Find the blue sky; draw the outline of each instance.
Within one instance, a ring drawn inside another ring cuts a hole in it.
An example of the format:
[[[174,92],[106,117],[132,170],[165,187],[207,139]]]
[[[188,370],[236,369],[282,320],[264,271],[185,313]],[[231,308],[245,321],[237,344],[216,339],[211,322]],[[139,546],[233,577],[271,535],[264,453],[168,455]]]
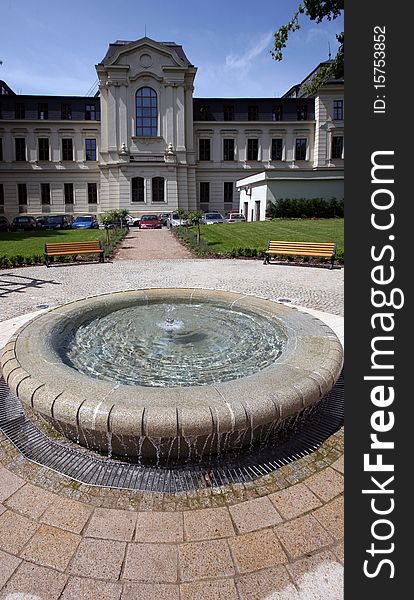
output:
[[[297,5],[296,0],[226,1],[210,0],[206,2],[182,0],[174,2],[166,0],[121,0],[118,4],[112,0],[55,0],[2,0],[0,28],[0,78],[6,81],[15,92],[26,94],[86,95],[96,80],[95,64],[102,60],[109,43],[119,39],[134,40],[144,36],[146,24],[147,36],[159,41],[172,41],[182,44],[189,59],[198,69],[195,84],[195,97],[278,97],[294,84],[300,82],[320,61],[328,59],[328,43],[334,56],[337,46],[335,34],[343,29],[343,19],[317,24],[302,17],[302,28],[292,35],[282,62],[276,62],[271,58],[272,34],[280,26],[287,23]]]

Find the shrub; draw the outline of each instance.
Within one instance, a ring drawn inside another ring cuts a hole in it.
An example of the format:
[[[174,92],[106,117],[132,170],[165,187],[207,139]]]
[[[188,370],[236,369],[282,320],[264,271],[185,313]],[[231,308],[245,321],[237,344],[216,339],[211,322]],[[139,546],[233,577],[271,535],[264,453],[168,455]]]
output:
[[[344,214],[344,201],[333,197],[327,201],[323,198],[302,199],[281,199],[274,202],[268,202],[267,211],[267,215],[271,218],[343,218]]]

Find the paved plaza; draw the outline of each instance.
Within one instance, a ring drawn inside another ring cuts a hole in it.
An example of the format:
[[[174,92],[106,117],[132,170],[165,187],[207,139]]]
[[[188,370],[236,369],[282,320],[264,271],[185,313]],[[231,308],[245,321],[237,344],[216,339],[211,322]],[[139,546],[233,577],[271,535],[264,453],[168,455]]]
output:
[[[91,487],[69,479],[23,458],[4,436],[0,436],[0,599],[15,600],[336,600],[342,600],[343,543],[343,430],[329,438],[318,451],[253,482],[172,494]],[[33,314],[80,298],[117,291],[151,287],[213,288],[255,295],[303,307],[326,321],[341,337],[343,306],[343,269],[286,265],[264,265],[258,260],[187,259],[188,251],[176,242],[167,230],[157,231],[132,231],[123,243],[123,247],[111,262],[0,270],[0,347]]]

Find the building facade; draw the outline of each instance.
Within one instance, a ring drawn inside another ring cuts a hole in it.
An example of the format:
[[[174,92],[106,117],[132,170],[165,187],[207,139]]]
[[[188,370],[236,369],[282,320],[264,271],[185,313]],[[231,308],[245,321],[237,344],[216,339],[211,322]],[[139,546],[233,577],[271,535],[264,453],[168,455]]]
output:
[[[265,172],[280,183],[303,177],[314,180],[314,195],[326,197],[324,182],[334,175],[341,182],[343,195],[343,81],[331,81],[322,88],[315,97],[307,97],[303,85],[311,75],[281,98],[193,98],[194,82],[197,70],[189,61],[180,45],[143,38],[134,42],[118,41],[110,45],[106,56],[96,67],[100,91],[93,97],[16,95],[4,82],[0,82],[0,212],[11,218],[19,214],[101,213],[114,209],[125,209],[133,215],[174,210],[178,208],[225,211],[239,208],[240,191],[248,189],[239,183],[247,177]],[[282,196],[275,193],[274,197],[291,197],[283,183],[280,188]]]

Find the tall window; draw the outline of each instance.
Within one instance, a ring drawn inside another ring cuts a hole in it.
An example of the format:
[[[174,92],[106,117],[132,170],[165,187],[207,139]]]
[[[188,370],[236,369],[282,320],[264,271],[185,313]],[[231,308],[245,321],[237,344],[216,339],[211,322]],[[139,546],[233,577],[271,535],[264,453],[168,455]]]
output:
[[[62,160],[65,161],[73,161],[73,142],[72,138],[62,138]]]
[[[48,183],[42,183],[41,186],[41,204],[44,205],[50,205],[51,201],[50,190],[50,184]]]
[[[48,104],[46,103],[39,103],[38,106],[38,119],[41,120],[47,120],[48,118]]]
[[[0,204],[1,210],[3,210],[4,204],[4,187],[2,183],[0,183]]]
[[[305,105],[299,105],[297,108],[297,120],[299,121],[303,120],[307,120],[307,106]]]
[[[297,161],[301,161],[306,160],[307,141],[306,138],[297,138],[295,144],[295,160]]]
[[[85,139],[85,157],[86,161],[96,161],[96,139]]]
[[[26,184],[22,183],[19,183],[17,187],[18,191],[18,201],[19,205],[27,205],[27,188]]]
[[[250,138],[246,141],[248,142],[247,147],[247,160],[250,161],[257,161],[258,159],[258,139],[256,138]]]
[[[158,118],[157,95],[153,89],[149,87],[143,87],[138,90],[136,94],[136,135],[139,137],[156,137],[158,131],[157,122]]]
[[[38,143],[38,160],[41,161],[48,161],[49,159],[49,139],[47,138],[39,138]]]
[[[223,160],[226,161],[234,161],[234,155],[235,151],[234,140],[233,138],[225,138],[223,141]]]
[[[333,103],[333,119],[336,120],[343,120],[343,100],[334,100]]]
[[[163,202],[164,202],[165,199],[164,194],[164,181],[165,181],[163,177],[155,177],[153,178],[152,179],[152,202],[156,203]]]
[[[72,109],[71,104],[62,104],[61,107],[61,119],[64,120],[71,120],[72,118]]]
[[[96,108],[95,104],[86,104],[85,107],[85,120],[96,120]]]
[[[227,204],[232,204],[233,202],[233,189],[234,187],[233,182],[224,182],[224,203]]]
[[[98,200],[97,195],[97,183],[89,183],[87,184],[88,192],[88,203],[91,204],[96,204]]]
[[[16,103],[15,106],[15,119],[25,119],[25,107],[24,103]]]
[[[1,137],[0,140],[0,161],[3,161],[3,141]]]
[[[74,202],[74,187],[72,183],[65,183],[64,186],[64,200],[65,204],[73,204]]]
[[[272,121],[280,121],[284,118],[283,117],[282,105],[277,105],[272,107]]]
[[[202,161],[207,161],[211,160],[211,148],[210,139],[206,138],[207,139],[201,138],[199,140],[199,160]]]
[[[210,183],[208,182],[200,182],[200,208],[203,210],[208,210],[209,206],[210,194]]]
[[[144,178],[140,177],[135,177],[131,179],[131,202],[145,202],[144,189]]]
[[[271,153],[271,160],[274,161],[281,161],[282,159],[283,147],[283,139],[281,138],[273,138],[272,140]]]
[[[343,155],[343,137],[341,136],[333,136],[332,138],[332,142],[331,157],[334,159],[342,159]]]
[[[258,119],[258,113],[259,115],[258,106],[256,105],[249,105],[248,108],[248,120],[251,121],[257,121]]]
[[[16,161],[26,161],[26,145],[25,138],[15,138],[15,149]]]
[[[234,121],[234,105],[224,105],[223,108],[223,117],[224,121]]]

